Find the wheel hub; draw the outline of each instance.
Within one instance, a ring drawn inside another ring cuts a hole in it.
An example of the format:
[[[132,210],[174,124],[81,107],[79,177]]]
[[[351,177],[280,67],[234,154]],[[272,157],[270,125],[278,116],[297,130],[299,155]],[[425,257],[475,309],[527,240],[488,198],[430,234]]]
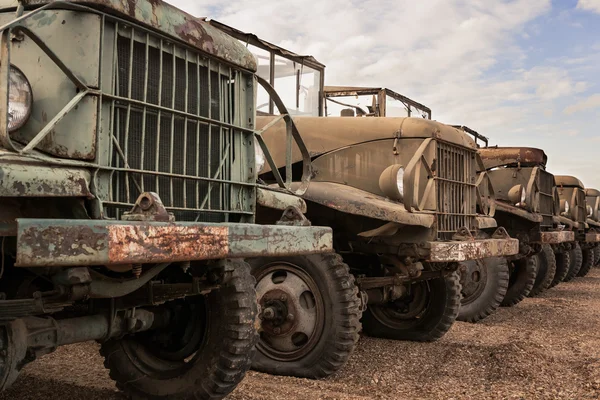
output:
[[[311,277],[298,267],[290,264],[278,263],[267,267],[256,276],[257,282],[256,290],[258,302],[262,311],[259,316],[262,322],[261,339],[257,346],[260,351],[275,359],[282,360],[291,360],[300,358],[310,351],[318,341],[323,328],[324,310],[323,301],[317,285]]]
[[[487,269],[483,260],[475,260],[463,263],[464,269],[461,270],[461,280],[462,290],[461,290],[463,298],[461,304],[465,305],[468,304],[479,297],[486,287],[487,281]]]
[[[284,335],[295,329],[297,324],[295,319],[296,309],[294,302],[290,300],[290,294],[283,290],[275,289],[266,293],[260,300],[260,304],[263,311],[260,315],[262,322],[262,328],[264,332],[273,335]]]

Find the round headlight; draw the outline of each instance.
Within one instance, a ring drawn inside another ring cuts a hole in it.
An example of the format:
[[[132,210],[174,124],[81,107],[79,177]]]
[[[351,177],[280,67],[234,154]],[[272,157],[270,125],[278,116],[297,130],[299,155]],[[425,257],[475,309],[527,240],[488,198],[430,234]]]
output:
[[[405,171],[403,166],[398,164],[394,164],[384,170],[379,179],[379,185],[381,190],[385,195],[385,196],[395,200],[401,201],[403,200],[404,190],[403,180]]]
[[[266,162],[266,160],[265,155],[260,146],[257,139],[255,138],[254,138],[255,160],[255,165],[257,173],[258,174],[260,174],[263,170],[265,166]]]
[[[564,216],[568,216],[570,208],[567,200],[560,200],[561,214]]]
[[[587,216],[590,217],[592,216],[593,212],[593,210],[591,206],[589,205],[588,204],[586,208],[587,210]]]
[[[8,121],[8,128],[10,132],[18,129],[24,125],[31,113],[33,96],[31,87],[26,77],[17,67],[10,66],[9,83]]]
[[[526,194],[525,188],[521,184],[513,186],[510,190],[509,189],[508,196],[510,201],[517,206],[525,206]]]

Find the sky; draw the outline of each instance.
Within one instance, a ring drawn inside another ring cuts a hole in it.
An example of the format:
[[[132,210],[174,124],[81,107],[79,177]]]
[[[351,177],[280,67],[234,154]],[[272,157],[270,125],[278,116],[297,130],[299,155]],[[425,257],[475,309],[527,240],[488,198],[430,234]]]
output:
[[[588,187],[600,188],[600,0],[316,0],[205,0],[197,2],[186,0],[167,0],[172,4],[196,16],[208,17],[245,31],[300,54],[311,55],[326,65],[325,85],[343,85],[388,87],[431,107],[434,119],[445,123],[466,125],[489,137],[491,145],[540,147],[548,154],[548,171],[556,175],[564,174],[577,176]]]

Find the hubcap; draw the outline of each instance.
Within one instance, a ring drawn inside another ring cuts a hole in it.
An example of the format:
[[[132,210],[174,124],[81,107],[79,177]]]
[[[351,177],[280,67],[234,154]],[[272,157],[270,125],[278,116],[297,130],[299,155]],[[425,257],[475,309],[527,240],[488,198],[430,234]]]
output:
[[[427,311],[430,300],[430,290],[428,281],[424,281],[410,285],[407,295],[393,302],[381,305],[369,306],[374,317],[383,324],[396,329],[404,329],[407,325],[412,323],[411,321],[417,320]]]
[[[463,297],[461,301],[461,304],[465,305],[470,303],[479,297],[486,287],[487,281],[487,269],[483,260],[474,260],[462,263],[465,269],[461,271],[461,278],[460,282],[462,286],[461,292]]]
[[[322,296],[314,280],[302,270],[291,264],[279,263],[266,267],[257,277],[257,298],[262,311],[260,315],[262,322],[261,340],[257,346],[260,351],[275,359],[288,361],[300,358],[309,352],[318,342],[323,329],[324,319],[324,308]]]

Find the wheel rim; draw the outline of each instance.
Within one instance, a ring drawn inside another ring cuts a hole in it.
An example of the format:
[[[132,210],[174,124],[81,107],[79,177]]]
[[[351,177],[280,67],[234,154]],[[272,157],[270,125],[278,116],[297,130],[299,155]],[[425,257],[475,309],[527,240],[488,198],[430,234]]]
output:
[[[325,313],[322,295],[316,283],[309,275],[293,264],[285,263],[278,263],[265,267],[256,277],[257,283],[256,287],[257,299],[262,311],[260,315],[262,322],[262,329],[257,347],[263,354],[280,361],[293,361],[301,358],[311,351],[319,341],[323,329]]]
[[[483,260],[475,260],[473,261],[463,263],[465,270],[461,272],[461,280],[460,280],[462,287],[461,291],[462,297],[461,304],[465,305],[469,304],[481,296],[487,284],[487,278],[488,272],[485,264]]]
[[[192,367],[200,356],[205,345],[208,330],[214,328],[209,325],[209,310],[206,303],[202,297],[197,297],[193,300],[184,300],[171,302],[165,305],[171,309],[172,320],[166,328],[141,333],[122,341],[123,347],[129,358],[145,375],[159,379],[168,379],[182,375]]]
[[[422,318],[427,311],[431,300],[429,281],[424,281],[410,285],[408,294],[402,298],[392,302],[381,305],[368,306],[372,314],[382,324],[394,329],[403,329],[414,322]]]

